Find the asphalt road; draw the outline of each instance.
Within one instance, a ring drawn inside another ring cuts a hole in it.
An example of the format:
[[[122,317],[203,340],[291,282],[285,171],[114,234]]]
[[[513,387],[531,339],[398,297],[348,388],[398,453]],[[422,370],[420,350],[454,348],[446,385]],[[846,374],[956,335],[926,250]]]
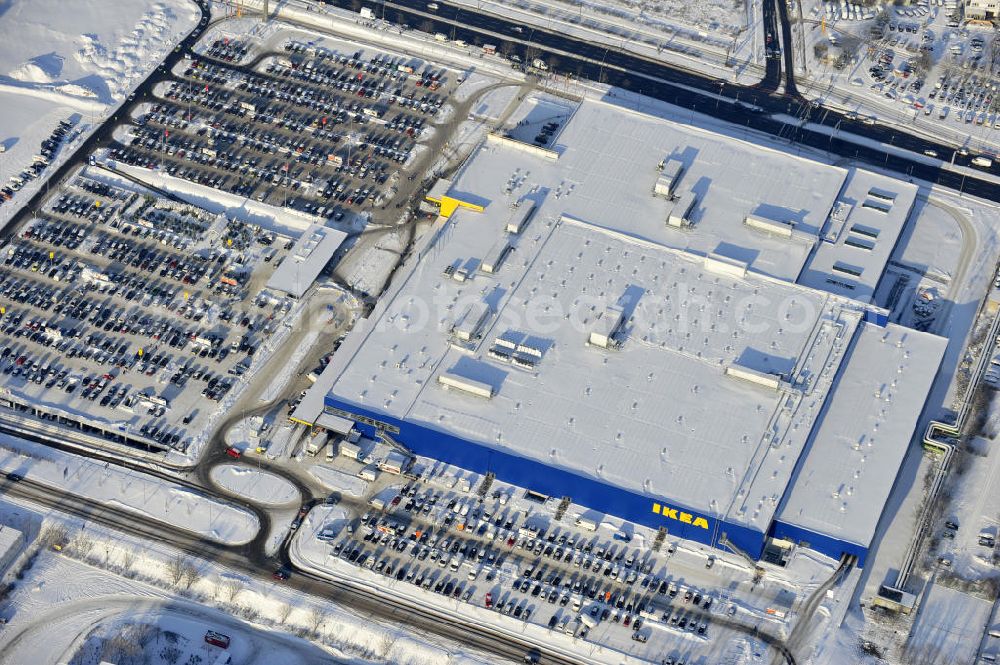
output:
[[[763,0],[762,7],[762,19],[765,36],[765,74],[758,87],[764,92],[771,93],[776,92],[781,82],[781,62],[779,58],[772,56],[773,49],[780,46],[778,25],[775,4],[776,0]]]
[[[993,201],[1000,201],[1000,184],[944,170],[933,162],[896,155],[868,145],[859,145],[839,137],[848,132],[921,155],[930,149],[949,162],[956,148],[880,124],[869,125],[833,110],[811,107],[797,96],[792,70],[791,28],[787,23],[787,12],[782,22],[782,0],[768,0],[764,6],[776,3],[785,67],[785,94],[779,95],[769,91],[774,76],[773,63],[764,83],[753,86],[724,83],[700,73],[679,69],[652,59],[543,28],[525,26],[472,8],[437,2],[438,10],[429,11],[424,0],[363,1],[378,16],[425,30],[440,32],[474,45],[494,44],[499,52],[546,59],[551,71],[609,83],[744,127],[867,164],[929,181]],[[836,129],[833,136],[772,117],[780,112]],[[352,0],[323,0],[328,4],[352,11]],[[725,96],[735,103],[721,103],[690,90]],[[954,154],[954,164],[969,166],[973,155]],[[989,171],[1000,176],[1000,162],[993,165]]]
[[[104,527],[127,532],[150,542],[157,542],[272,584],[271,573],[281,563],[289,564],[286,547],[277,561],[265,555],[259,538],[246,545],[226,546],[179,530],[173,525],[138,519],[132,513],[83,498],[72,496],[26,479],[18,482],[0,479],[0,493],[30,501],[34,504],[72,515]],[[418,604],[371,593],[362,587],[315,577],[305,572],[297,572],[281,584],[303,593],[349,605],[357,611],[380,617],[392,623],[403,624],[417,634],[435,634],[468,646],[517,661],[530,651],[541,653],[540,664],[577,665],[576,661],[537,648],[530,640],[514,638],[434,607],[426,603]],[[328,662],[339,662],[332,658]]]
[[[794,46],[791,26],[788,14],[788,6],[786,0],[766,0],[776,6],[780,22],[783,64],[783,69],[785,76],[785,96],[792,99],[800,98],[794,79]]]

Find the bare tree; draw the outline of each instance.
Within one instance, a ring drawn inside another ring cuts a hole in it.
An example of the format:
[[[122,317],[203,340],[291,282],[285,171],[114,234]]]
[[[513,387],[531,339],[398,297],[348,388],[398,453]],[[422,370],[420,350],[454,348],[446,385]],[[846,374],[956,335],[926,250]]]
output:
[[[47,547],[66,542],[68,534],[67,528],[62,524],[49,525],[43,532],[42,537],[42,544]]]
[[[172,584],[176,586],[180,584],[185,575],[187,563],[186,559],[183,554],[178,554],[167,563],[167,571]]]
[[[293,609],[293,607],[288,603],[284,603],[278,607],[278,618],[281,625],[285,624],[289,617]]]
[[[310,629],[313,634],[318,634],[319,628],[327,617],[325,612],[319,605],[312,608],[309,614],[308,623]]]
[[[190,589],[192,585],[200,579],[201,574],[198,568],[192,562],[186,561],[182,573],[185,586],[186,589]]]
[[[230,579],[225,582],[222,586],[223,595],[229,603],[233,603],[237,595],[242,591],[244,587],[243,583],[238,580]]]
[[[393,647],[397,641],[397,635],[387,632],[382,635],[379,641],[379,654],[383,659],[387,659],[392,650]]]
[[[128,548],[124,550],[122,557],[122,566],[123,572],[127,574],[132,572],[134,566],[138,558],[138,554],[136,550],[132,548]]]
[[[92,538],[87,534],[81,531],[76,536],[73,541],[73,548],[81,558],[86,558],[92,550],[95,544]]]

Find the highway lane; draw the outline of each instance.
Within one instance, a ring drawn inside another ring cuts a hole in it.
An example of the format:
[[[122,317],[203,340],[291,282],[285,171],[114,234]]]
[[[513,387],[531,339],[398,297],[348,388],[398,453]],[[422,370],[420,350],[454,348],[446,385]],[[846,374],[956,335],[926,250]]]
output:
[[[418,27],[451,35],[474,45],[492,43],[500,50],[525,59],[530,53],[546,60],[555,72],[595,80],[607,80],[617,86],[774,136],[786,136],[793,142],[932,182],[991,200],[1000,201],[1000,185],[975,176],[955,173],[920,158],[913,159],[804,128],[791,128],[771,114],[816,115],[812,122],[916,153],[932,150],[959,165],[969,166],[973,156],[957,154],[954,147],[931,141],[890,126],[874,124],[828,109],[819,114],[796,96],[769,94],[766,85],[748,86],[726,83],[720,93],[739,104],[715,104],[713,99],[692,92],[691,88],[714,96],[720,92],[720,81],[616,48],[591,43],[544,28],[525,26],[467,7],[438,2],[439,9],[431,13],[423,0],[384,0],[370,5],[377,14]],[[329,4],[351,10],[351,0],[324,0]],[[782,48],[782,54],[789,63],[793,55],[792,48]],[[1000,164],[994,164],[989,171],[1000,175]],[[756,113],[748,108],[748,103],[765,111]],[[786,88],[790,69],[786,64]],[[791,40],[789,25],[786,40]]]

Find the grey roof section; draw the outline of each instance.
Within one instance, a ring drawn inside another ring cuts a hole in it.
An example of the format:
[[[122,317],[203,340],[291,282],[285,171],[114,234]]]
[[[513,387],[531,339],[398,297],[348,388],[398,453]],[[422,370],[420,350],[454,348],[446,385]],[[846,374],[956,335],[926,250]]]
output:
[[[858,169],[853,169],[833,211],[820,235],[821,241],[810,258],[798,281],[802,284],[866,302],[871,302],[878,283],[913,207],[918,189],[916,185]]]
[[[870,543],[901,463],[911,441],[929,390],[941,363],[947,344],[944,338],[891,324],[885,328],[863,323],[862,328],[836,383],[834,393],[794,477],[778,516],[780,521],[867,547]]]
[[[334,255],[347,235],[345,232],[317,225],[310,225],[298,239],[292,249],[275,271],[267,282],[267,288],[299,298],[309,289],[322,270]]]

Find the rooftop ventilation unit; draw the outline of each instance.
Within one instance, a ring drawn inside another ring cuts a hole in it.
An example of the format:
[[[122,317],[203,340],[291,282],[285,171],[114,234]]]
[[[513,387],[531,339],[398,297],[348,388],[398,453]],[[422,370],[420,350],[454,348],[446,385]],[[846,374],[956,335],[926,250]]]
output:
[[[494,390],[492,385],[477,381],[451,373],[446,372],[438,375],[438,383],[444,387],[450,389],[456,389],[469,394],[487,399],[491,399],[494,395]]]
[[[779,221],[748,215],[744,218],[744,224],[748,227],[785,238],[791,238],[795,227],[795,223],[791,221]]]
[[[705,256],[703,265],[707,271],[741,279],[747,275],[748,264],[737,260],[714,253],[711,253]]]
[[[654,186],[654,195],[672,199],[674,189],[675,189],[684,171],[684,167],[682,162],[676,159],[666,159],[661,161],[658,167],[660,173]]]
[[[535,206],[534,202],[528,199],[522,199],[513,206],[513,210],[510,217],[507,222],[505,229],[508,233],[519,234],[522,232],[528,221],[534,211]]]
[[[506,237],[499,241],[494,245],[480,264],[480,270],[485,273],[490,274],[494,274],[498,272],[500,267],[512,248]]]
[[[481,301],[472,304],[467,308],[463,316],[455,325],[452,331],[456,338],[463,341],[471,341],[478,338],[491,312],[490,307],[485,303]]]
[[[598,318],[595,322],[588,339],[589,344],[595,346],[603,348],[613,348],[617,346],[614,336],[622,324],[624,317],[624,312],[622,308],[613,304],[607,308]]]
[[[689,226],[691,222],[690,218],[693,211],[698,202],[698,196],[692,191],[687,191],[676,201],[667,219],[667,225],[679,228]]]
[[[737,365],[730,365],[725,368],[725,375],[759,385],[776,391],[780,388],[782,381],[779,375],[767,373]]]

